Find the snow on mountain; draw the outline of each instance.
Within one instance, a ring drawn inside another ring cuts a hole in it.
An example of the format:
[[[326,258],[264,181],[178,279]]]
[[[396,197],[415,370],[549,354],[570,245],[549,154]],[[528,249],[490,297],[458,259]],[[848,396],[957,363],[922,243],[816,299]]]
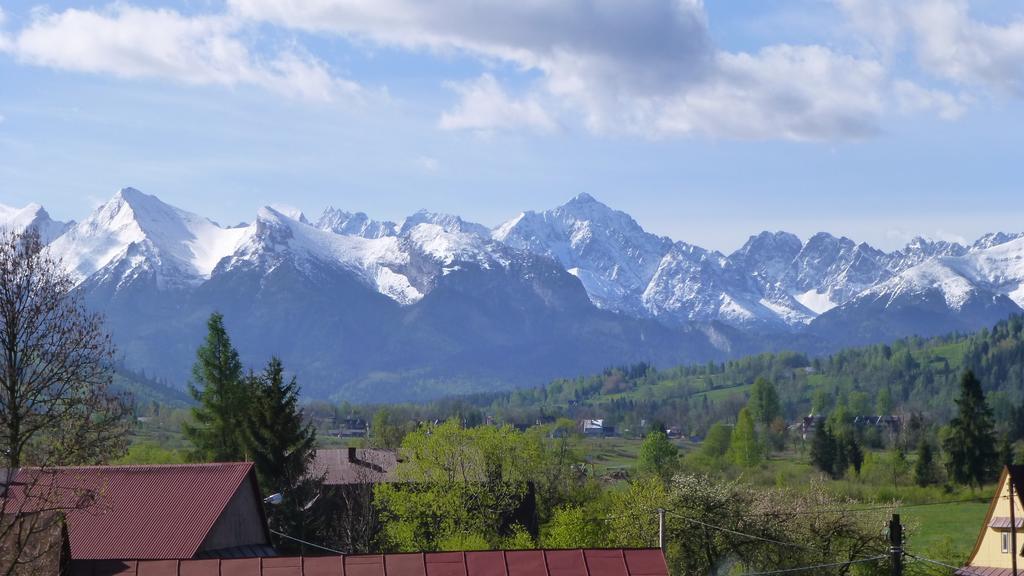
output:
[[[30,228],[34,228],[38,231],[43,242],[48,244],[67,230],[75,222],[63,222],[53,220],[41,205],[35,203],[31,203],[22,208],[11,207],[0,204],[0,228],[19,233]]]
[[[328,207],[316,222],[316,227],[339,234],[358,236],[371,239],[387,236],[393,236],[397,234],[397,226],[394,222],[372,220],[363,212],[352,213]]]
[[[34,225],[52,239],[51,249],[81,281],[89,277],[118,286],[142,277],[155,278],[158,286],[198,286],[221,268],[264,265],[268,271],[288,257],[310,274],[323,265],[347,270],[369,287],[405,306],[418,302],[445,277],[466,267],[526,275],[537,257],[553,260],[578,280],[595,306],[639,318],[656,318],[674,326],[719,321],[738,326],[774,325],[799,330],[821,315],[864,298],[902,298],[909,294],[940,294],[950,309],[957,310],[979,290],[1004,295],[1024,306],[1024,264],[1020,263],[1024,234],[988,233],[970,246],[916,238],[901,249],[886,253],[863,243],[821,232],[804,241],[787,232],[761,232],[729,256],[648,233],[631,217],[583,194],[552,210],[523,213],[492,230],[457,216],[420,210],[397,225],[329,207],[313,225],[299,211],[280,206],[261,209],[253,223],[226,228],[200,216],[173,207],[134,189],[125,188],[83,221],[63,230],[64,224],[52,221],[38,204],[19,209],[0,206],[0,225],[16,228]]]
[[[456,232],[469,234],[484,237],[490,237],[490,231],[483,225],[465,221],[461,217],[454,215],[430,212],[426,210],[421,210],[405,219],[398,232],[399,235],[406,235],[415,227],[421,224],[429,224],[437,226],[446,232],[452,233]]]
[[[167,205],[154,196],[148,195],[132,188],[123,188],[109,201],[95,210],[89,217],[73,226],[64,234],[52,242],[50,248],[53,255],[59,257],[80,282],[97,271],[122,258],[140,258],[166,271],[169,279],[177,283],[194,284],[209,276],[219,261],[233,252],[235,247],[247,233],[248,228],[223,228],[205,218]],[[146,242],[145,256],[130,247]]]
[[[972,244],[970,250],[981,250],[994,247],[1020,238],[1024,238],[1024,233],[1011,233],[997,232],[995,233],[988,233],[984,235]]]
[[[553,258],[580,279],[594,303],[601,308],[638,313],[643,313],[642,295],[658,270],[662,259],[672,246],[671,240],[648,233],[627,214],[610,208],[587,194],[580,194],[562,206],[543,212],[524,212],[493,230],[492,237],[512,247]]]
[[[1024,235],[1018,235],[1016,239],[994,244],[989,248],[976,250],[961,258],[946,260],[952,268],[974,283],[984,285],[999,293],[1006,295],[1018,305],[1024,308]]]
[[[959,256],[937,256],[907,269],[887,280],[871,287],[813,321],[812,328],[824,337],[847,343],[875,342],[911,334],[932,335],[957,330],[972,330],[989,325],[1013,313],[1020,313],[1024,304],[1024,236],[1014,240],[995,242],[990,248],[972,249]]]
[[[374,238],[340,234],[320,229],[268,207],[258,210],[256,221],[250,228],[246,239],[222,265],[225,272],[237,267],[264,264],[271,269],[287,257],[302,270],[313,272],[320,266],[339,266],[353,273],[369,286],[402,304],[410,304],[422,298],[423,294],[402,271],[409,262],[409,255],[401,249],[399,239],[393,236]]]

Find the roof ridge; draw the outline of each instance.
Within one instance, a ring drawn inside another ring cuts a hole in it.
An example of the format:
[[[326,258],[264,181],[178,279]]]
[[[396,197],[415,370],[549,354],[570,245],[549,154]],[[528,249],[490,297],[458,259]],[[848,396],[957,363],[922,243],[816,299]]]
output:
[[[168,469],[191,468],[219,468],[252,467],[253,462],[212,462],[210,463],[192,463],[170,464],[124,464],[102,465],[71,466],[37,467],[26,467],[22,470],[58,470],[62,471],[79,470],[92,470],[115,469],[119,470],[130,469]]]

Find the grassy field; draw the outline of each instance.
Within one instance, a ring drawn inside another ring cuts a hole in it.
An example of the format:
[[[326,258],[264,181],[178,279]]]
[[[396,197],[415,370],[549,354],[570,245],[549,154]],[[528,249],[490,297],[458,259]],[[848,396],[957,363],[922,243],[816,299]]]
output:
[[[907,540],[907,548],[912,554],[915,550],[927,557],[953,564],[959,564],[965,561],[972,550],[986,514],[988,503],[954,503],[931,506],[910,507],[901,511],[901,521],[910,528]]]

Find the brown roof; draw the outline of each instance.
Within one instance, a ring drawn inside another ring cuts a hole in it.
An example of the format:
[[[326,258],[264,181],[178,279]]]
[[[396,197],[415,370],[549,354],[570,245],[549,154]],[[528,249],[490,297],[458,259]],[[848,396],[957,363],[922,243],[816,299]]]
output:
[[[190,558],[196,555],[207,536],[233,496],[241,489],[258,490],[251,463],[218,463],[213,464],[71,467],[41,471],[32,469],[20,470],[12,491],[12,499],[25,496],[13,494],[19,488],[38,494],[45,492],[50,508],[57,504],[65,511],[73,559],[146,558]],[[260,510],[265,532],[267,523]]]
[[[1024,465],[1011,465],[1006,467],[1015,492],[1018,499],[1024,507]]]
[[[955,573],[956,576],[1013,576],[1012,569],[1008,568],[989,567],[979,566],[968,566],[958,569]]]
[[[1009,517],[992,517],[988,524],[988,528],[1001,529],[1009,529],[1011,525],[1011,521]],[[1014,523],[1016,528],[1024,527],[1024,519],[1016,517]]]
[[[622,550],[577,550],[488,551],[423,553],[355,556],[297,557],[198,560],[76,561],[73,565],[73,576],[383,576],[669,576],[664,554],[658,549]]]
[[[337,485],[360,484],[390,482],[394,480],[394,473],[398,464],[397,452],[391,450],[346,448],[348,449],[318,449],[311,469],[314,474],[324,473],[324,485]]]

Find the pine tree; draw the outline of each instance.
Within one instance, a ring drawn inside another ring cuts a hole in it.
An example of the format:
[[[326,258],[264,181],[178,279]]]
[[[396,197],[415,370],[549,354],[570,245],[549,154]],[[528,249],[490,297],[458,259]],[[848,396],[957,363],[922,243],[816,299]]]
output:
[[[747,408],[742,408],[739,413],[736,425],[732,433],[730,447],[730,459],[739,466],[746,467],[753,467],[760,463],[762,455],[762,448],[759,441],[752,416]]]
[[[864,453],[859,443],[856,438],[850,437],[845,441],[845,449],[846,459],[849,465],[853,467],[856,474],[860,474],[861,468],[864,461]]]
[[[987,405],[980,383],[971,370],[967,370],[961,378],[961,394],[957,400],[958,414],[950,423],[949,434],[943,442],[943,447],[947,454],[947,469],[952,480],[958,483],[980,486],[994,479],[996,474],[997,456],[992,409]]]
[[[917,451],[917,456],[913,472],[915,483],[919,486],[923,487],[934,484],[938,481],[935,468],[934,455],[934,451],[931,443],[926,440],[922,440],[919,445]]]
[[[810,451],[811,460],[813,465],[823,472],[833,476],[835,472],[836,443],[835,439],[823,421],[819,421],[816,426],[812,440]]]
[[[197,360],[193,367],[193,380],[189,385],[189,392],[198,403],[192,410],[192,421],[183,424],[183,431],[193,447],[195,458],[204,461],[237,461],[246,459],[242,431],[250,396],[246,391],[242,376],[242,368],[237,351],[232,345],[223,323],[223,316],[218,313],[212,313],[207,323],[208,331],[204,344],[197,350]]]

